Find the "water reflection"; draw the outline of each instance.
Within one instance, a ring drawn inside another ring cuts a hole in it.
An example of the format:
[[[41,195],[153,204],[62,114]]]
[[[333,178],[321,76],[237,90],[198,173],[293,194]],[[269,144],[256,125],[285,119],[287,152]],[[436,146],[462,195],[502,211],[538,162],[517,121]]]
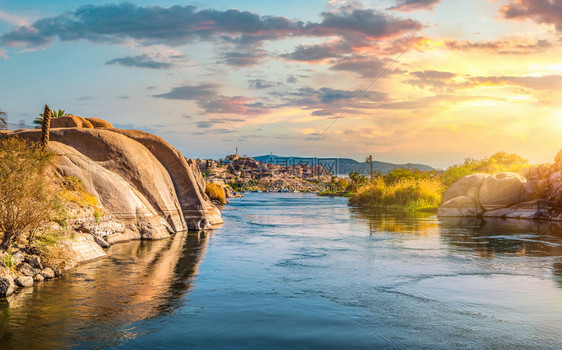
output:
[[[470,249],[483,257],[493,257],[499,254],[507,254],[536,257],[562,256],[562,228],[560,224],[555,222],[511,219],[498,219],[490,218],[486,219],[470,218],[447,218],[438,220],[442,239],[449,245],[462,249]]]
[[[494,259],[498,257],[521,256],[537,258],[546,258],[545,263],[552,266],[552,277],[558,286],[562,288],[562,222],[539,221],[515,219],[481,218],[437,218],[434,214],[397,211],[391,212],[352,209],[352,215],[366,223],[371,235],[389,234],[394,235],[438,236],[440,242],[444,243],[450,250],[458,253],[468,252],[482,258]]]
[[[191,289],[202,254],[206,248],[208,237],[203,233],[181,233],[168,240],[148,242],[133,242],[111,246],[108,257],[79,267],[70,275],[64,278],[39,284],[32,289],[23,290],[0,303],[0,343],[2,347],[27,349],[71,347],[77,345],[97,348],[111,346],[138,336],[134,322],[170,313],[178,307],[183,296]]]

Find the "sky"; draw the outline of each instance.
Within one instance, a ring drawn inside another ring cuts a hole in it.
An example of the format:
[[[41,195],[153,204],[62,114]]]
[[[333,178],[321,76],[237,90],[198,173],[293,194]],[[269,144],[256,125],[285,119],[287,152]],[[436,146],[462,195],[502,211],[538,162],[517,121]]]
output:
[[[137,1],[121,2],[71,0],[3,0],[0,5],[0,109],[8,113],[9,122],[31,122],[46,105],[76,115],[106,119],[117,127],[140,129],[162,136],[189,158],[219,158],[238,149],[240,154],[255,155],[267,154],[330,157],[348,157],[363,161],[368,154],[378,161],[424,163],[441,169],[469,158],[483,158],[499,151],[517,153],[533,163],[552,162],[562,143],[562,0],[457,0],[301,1]]]

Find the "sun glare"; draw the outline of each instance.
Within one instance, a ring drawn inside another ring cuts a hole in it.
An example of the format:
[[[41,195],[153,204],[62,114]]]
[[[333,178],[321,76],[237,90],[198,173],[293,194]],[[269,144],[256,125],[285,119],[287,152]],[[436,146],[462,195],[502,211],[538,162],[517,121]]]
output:
[[[558,127],[562,127],[562,109],[557,111],[554,114],[554,121],[557,125]]]

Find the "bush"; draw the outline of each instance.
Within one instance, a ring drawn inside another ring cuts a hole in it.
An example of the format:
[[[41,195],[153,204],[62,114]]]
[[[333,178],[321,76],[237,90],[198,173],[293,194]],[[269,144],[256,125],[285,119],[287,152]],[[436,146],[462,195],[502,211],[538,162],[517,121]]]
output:
[[[370,207],[387,207],[392,205],[403,206],[414,209],[427,208],[435,208],[441,203],[445,190],[451,185],[465,176],[476,173],[518,172],[529,165],[527,160],[515,154],[508,154],[504,152],[499,152],[489,157],[479,160],[468,158],[462,164],[450,166],[445,172],[431,171],[432,172],[407,169],[396,169],[385,175],[377,177],[372,183],[364,184],[356,174],[354,182],[357,190],[349,200],[350,205]]]
[[[206,183],[206,188],[205,193],[208,195],[211,200],[213,200],[217,201],[222,204],[226,204],[226,196],[224,187],[218,184],[208,183]]]
[[[54,157],[52,153],[41,148],[27,141],[13,137],[0,140],[0,232],[4,233],[0,248],[6,250],[25,233],[34,231],[43,226],[49,221],[55,210],[56,206],[55,196],[56,192],[56,186],[48,181],[46,174],[52,166]]]
[[[375,179],[372,183],[359,188],[356,194],[349,199],[349,204],[355,206],[385,208],[383,207],[396,206],[412,209],[419,209],[436,208],[440,203],[444,191],[444,187],[438,179],[403,179],[388,185],[381,177]]]
[[[504,152],[499,152],[489,157],[478,160],[467,158],[463,164],[455,165],[451,166],[443,173],[442,178],[443,183],[448,187],[465,176],[476,173],[487,173],[492,174],[502,172],[518,172],[524,168],[529,166],[528,160],[521,157],[516,154],[508,154]]]

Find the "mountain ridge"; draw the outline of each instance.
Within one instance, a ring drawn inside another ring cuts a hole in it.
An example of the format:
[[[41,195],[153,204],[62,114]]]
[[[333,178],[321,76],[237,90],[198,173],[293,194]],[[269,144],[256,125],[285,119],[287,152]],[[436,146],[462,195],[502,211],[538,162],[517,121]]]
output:
[[[264,163],[277,164],[284,159],[291,158],[295,160],[305,160],[316,159],[321,162],[324,160],[337,160],[338,176],[347,175],[352,172],[357,172],[362,175],[370,175],[371,167],[369,163],[359,162],[350,158],[343,158],[335,157],[331,158],[327,157],[312,157],[290,156],[266,155],[251,157]],[[406,163],[400,164],[377,161],[373,160],[373,171],[385,174],[395,169],[399,168],[408,169],[408,168],[425,171],[432,171],[436,169],[428,165],[419,163]]]

